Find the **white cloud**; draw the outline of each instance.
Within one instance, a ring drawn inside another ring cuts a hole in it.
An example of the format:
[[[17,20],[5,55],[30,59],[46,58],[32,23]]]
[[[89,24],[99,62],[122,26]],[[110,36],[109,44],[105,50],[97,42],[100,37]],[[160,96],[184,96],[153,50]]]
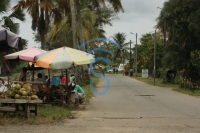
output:
[[[113,22],[113,26],[106,26],[104,30],[108,33],[106,35],[108,38],[118,32],[124,32],[127,36],[126,38],[128,43],[131,40],[135,42],[135,36],[129,33],[131,32],[138,33],[138,44],[139,42],[140,44],[139,39],[142,35],[146,33],[153,32],[155,28],[153,28],[156,24],[156,18],[158,17],[160,10],[156,9],[156,5],[160,6],[161,8],[166,0],[123,0],[121,1],[125,11],[124,13],[119,13],[119,20],[114,20]],[[28,47],[39,46],[40,46],[40,44],[36,44],[36,42],[34,42],[31,26],[31,19],[27,13],[26,16],[27,17],[25,22],[19,22],[20,24],[20,33],[19,35],[23,38],[28,39],[29,43]],[[17,4],[16,0],[10,0],[12,1],[12,5]]]

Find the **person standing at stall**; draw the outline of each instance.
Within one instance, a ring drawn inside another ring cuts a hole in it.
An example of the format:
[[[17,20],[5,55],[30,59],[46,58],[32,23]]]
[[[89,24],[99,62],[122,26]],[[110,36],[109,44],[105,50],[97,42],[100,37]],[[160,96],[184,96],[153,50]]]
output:
[[[41,82],[37,84],[38,87],[40,92],[42,92],[47,89],[45,87],[46,83],[45,78],[44,79],[42,73],[38,73],[37,77],[38,78],[33,81],[36,81]]]
[[[68,82],[66,76],[61,75],[60,77],[60,81],[61,85],[64,85]]]
[[[21,72],[20,73],[19,81],[23,81],[21,82],[26,81],[26,79],[27,67],[23,67]]]

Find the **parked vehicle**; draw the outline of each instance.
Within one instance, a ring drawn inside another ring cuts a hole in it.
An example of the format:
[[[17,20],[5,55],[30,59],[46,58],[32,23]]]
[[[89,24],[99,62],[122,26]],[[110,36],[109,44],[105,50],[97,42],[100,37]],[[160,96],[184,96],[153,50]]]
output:
[[[117,67],[116,66],[117,69],[118,68],[118,72],[119,71],[123,71],[124,69],[124,64],[120,64],[119,67]],[[114,67],[113,67],[109,69],[107,69],[107,72],[113,72],[113,70]]]

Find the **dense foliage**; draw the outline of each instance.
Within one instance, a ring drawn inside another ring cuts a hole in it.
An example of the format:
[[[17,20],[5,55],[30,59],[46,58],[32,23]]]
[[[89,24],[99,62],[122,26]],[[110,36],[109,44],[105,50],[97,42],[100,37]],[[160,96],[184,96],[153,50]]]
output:
[[[159,17],[158,18],[158,22],[157,27],[163,31],[163,26],[165,21],[166,23],[166,29],[168,34],[167,47],[167,60],[170,60],[171,63],[166,63],[167,67],[169,67],[173,64],[174,68],[177,70],[184,70],[184,74],[186,79],[193,81],[198,81],[200,77],[200,72],[196,64],[194,63],[200,63],[193,60],[195,59],[190,57],[192,53],[193,57],[192,55],[193,58],[195,53],[195,57],[200,57],[198,52],[193,52],[200,49],[200,40],[199,36],[200,32],[200,23],[199,25],[200,17],[200,1],[198,0],[170,0],[166,2],[165,2]]]
[[[11,9],[10,6],[11,5],[10,0],[1,0],[0,5],[0,26],[1,26],[7,29],[16,34],[18,33],[20,28],[19,23],[17,23],[13,20],[17,20],[24,21],[25,19],[25,15],[21,9],[19,9],[15,11],[14,11],[9,14],[7,12]],[[18,49],[14,49],[8,52],[6,52],[0,53],[0,66],[3,66],[3,60],[2,60],[4,55],[8,55],[7,54],[15,52],[26,48],[27,46],[28,41],[22,38],[21,39],[21,44]],[[11,68],[16,68],[17,65],[21,63],[18,61],[15,62],[11,62],[10,65]],[[4,66],[2,69],[2,74],[6,74],[6,72],[4,68]]]

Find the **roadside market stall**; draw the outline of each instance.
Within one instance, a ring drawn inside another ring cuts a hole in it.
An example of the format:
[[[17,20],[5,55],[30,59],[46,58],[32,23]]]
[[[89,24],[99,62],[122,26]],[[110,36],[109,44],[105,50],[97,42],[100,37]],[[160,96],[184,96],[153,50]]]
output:
[[[25,113],[26,117],[29,118],[29,113],[35,113],[37,116],[37,110],[38,112],[37,106],[38,104],[43,102],[42,100],[38,99],[38,97],[36,94],[39,90],[37,86],[37,84],[42,84],[42,83],[30,81],[22,82],[18,82],[17,80],[17,84],[15,86],[11,86],[4,92],[0,92],[0,104],[1,102],[0,112],[9,112],[16,113],[20,111]],[[46,52],[46,51],[36,48],[30,48],[32,49],[28,49],[17,52],[7,55],[4,56],[4,60],[23,60],[28,62],[32,62],[35,60],[33,60],[36,55]],[[20,105],[25,108],[23,110],[19,110],[17,107]],[[29,107],[30,106],[34,106],[35,108],[34,110],[30,110]]]
[[[47,52],[47,51],[34,47],[35,48],[31,48],[23,50],[10,54],[4,56],[4,60],[20,60],[27,61],[27,63],[28,65],[27,66],[29,65],[29,70],[32,70],[33,74],[32,75],[33,77],[32,78],[34,81],[34,57],[37,55]],[[28,64],[28,62],[33,62],[31,67],[30,64]]]
[[[68,79],[68,73],[67,68],[74,66],[88,64],[93,63],[95,60],[93,56],[93,55],[90,54],[82,51],[67,47],[63,46],[65,47],[63,47],[49,51],[45,53],[35,56],[34,60],[38,66],[49,69],[54,70],[66,69],[66,79]],[[47,89],[46,93],[41,94],[41,95],[45,95],[47,99],[51,99],[58,100],[62,105],[67,100],[71,100],[72,103],[76,102],[69,96],[72,93],[70,88],[69,88],[66,83],[65,85],[52,85]]]

